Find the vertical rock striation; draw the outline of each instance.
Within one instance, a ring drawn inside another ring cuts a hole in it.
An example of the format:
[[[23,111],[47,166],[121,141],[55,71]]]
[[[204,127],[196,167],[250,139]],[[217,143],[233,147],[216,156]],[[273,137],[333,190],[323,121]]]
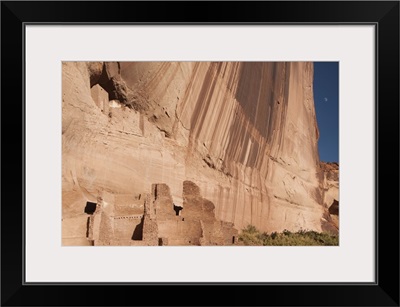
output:
[[[189,180],[198,186],[202,195],[213,203],[215,216],[221,222],[232,223],[237,230],[251,224],[263,231],[274,231],[308,229],[322,231],[324,199],[317,146],[318,132],[313,97],[313,64],[305,62],[120,62],[105,63],[64,62],[63,67],[62,166],[63,182],[63,223],[82,214],[86,201],[97,198],[105,193],[131,195],[133,199],[142,193],[150,193],[152,183],[164,183],[168,185],[175,205],[183,206],[183,182]]]

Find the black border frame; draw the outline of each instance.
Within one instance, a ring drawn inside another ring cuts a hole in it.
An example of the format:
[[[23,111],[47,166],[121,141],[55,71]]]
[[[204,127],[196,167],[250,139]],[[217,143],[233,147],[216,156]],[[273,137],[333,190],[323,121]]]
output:
[[[399,1],[361,1],[335,2],[331,1],[211,2],[139,2],[127,1],[117,2],[87,1],[21,2],[3,1],[1,7],[1,147],[1,227],[1,306],[119,306],[132,305],[155,306],[183,305],[210,306],[214,305],[235,306],[399,306]],[[23,207],[25,203],[25,150],[24,111],[25,107],[24,86],[24,26],[31,23],[40,24],[164,24],[316,24],[375,24],[376,32],[376,161],[377,282],[363,284],[341,283],[298,284],[278,283],[233,283],[229,284],[211,283],[166,283],[68,284],[26,284],[23,277],[24,259],[23,255],[24,247],[23,234],[24,224]],[[149,295],[146,291],[154,291]],[[180,297],[173,293],[181,293]],[[189,302],[186,297],[192,298]]]

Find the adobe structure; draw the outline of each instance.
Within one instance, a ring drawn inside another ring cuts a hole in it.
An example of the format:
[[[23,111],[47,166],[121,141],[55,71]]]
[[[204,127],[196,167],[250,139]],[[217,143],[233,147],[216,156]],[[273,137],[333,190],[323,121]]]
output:
[[[158,245],[186,246],[195,245],[233,245],[237,243],[238,231],[233,227],[233,223],[218,221],[214,214],[215,207],[213,203],[201,196],[199,187],[191,181],[184,181],[183,185],[182,204],[174,202],[168,185],[163,183],[153,184],[151,194],[141,195],[129,198],[122,196],[114,196],[114,203],[110,203],[99,197],[96,204],[88,202],[84,211],[88,214],[87,231],[87,239],[90,245],[98,246],[111,245],[151,246]]]

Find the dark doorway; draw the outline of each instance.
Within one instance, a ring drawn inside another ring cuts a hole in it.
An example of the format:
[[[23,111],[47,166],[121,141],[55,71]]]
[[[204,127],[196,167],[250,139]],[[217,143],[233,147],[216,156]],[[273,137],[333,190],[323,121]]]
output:
[[[86,229],[87,227],[86,234],[87,239],[89,237],[90,227],[90,217],[87,218]]]
[[[178,206],[174,204],[173,207],[174,210],[176,214],[176,216],[179,216],[180,215],[180,211],[184,208],[180,206]]]
[[[141,223],[136,226],[133,232],[131,239],[134,240],[143,240],[143,227],[144,217],[142,217],[141,222]]]
[[[158,192],[157,189],[157,185],[155,185],[154,188],[154,199],[157,199],[158,194],[157,196]]]
[[[89,200],[86,204],[84,211],[87,214],[93,214],[96,210],[96,208],[97,204],[92,202],[89,202]]]

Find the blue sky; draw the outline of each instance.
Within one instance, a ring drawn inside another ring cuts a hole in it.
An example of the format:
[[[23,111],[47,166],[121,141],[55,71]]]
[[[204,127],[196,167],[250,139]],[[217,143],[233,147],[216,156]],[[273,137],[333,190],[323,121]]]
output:
[[[320,160],[326,162],[339,162],[339,142],[338,138],[339,130],[339,120],[338,116],[339,110],[338,96],[339,98],[338,78],[339,62],[314,62],[314,82],[313,86],[314,90],[314,99],[317,119],[320,136],[318,144]]]

